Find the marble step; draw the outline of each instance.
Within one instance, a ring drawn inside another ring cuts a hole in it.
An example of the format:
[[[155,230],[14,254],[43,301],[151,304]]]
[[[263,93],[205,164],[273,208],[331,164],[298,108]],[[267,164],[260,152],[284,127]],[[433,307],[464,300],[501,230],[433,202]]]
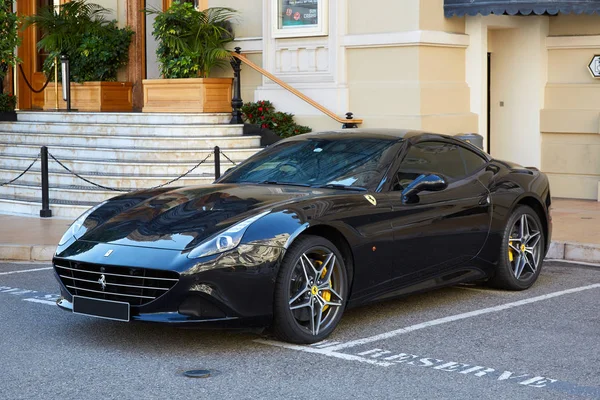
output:
[[[214,174],[215,168],[214,161],[214,157],[210,151],[201,156],[201,158],[192,162],[171,161],[167,162],[125,161],[114,161],[95,159],[74,159],[71,157],[66,157],[60,158],[54,155],[61,163],[72,171],[81,174],[95,174],[99,173],[106,174],[149,175],[172,176],[177,176],[185,173],[193,168],[201,161],[207,159],[203,163],[196,167],[193,172],[197,174]],[[0,154],[0,165],[4,167],[23,171],[35,160],[35,156],[15,156]],[[224,159],[221,162],[221,173],[235,165]],[[62,167],[53,159],[49,157],[49,169],[58,170]],[[33,165],[41,169],[39,160]]]
[[[118,174],[80,174],[80,176],[96,184],[110,188],[130,190],[131,189],[146,189],[167,183],[176,178],[176,175],[140,175]],[[57,170],[54,166],[50,166],[48,179],[50,186],[73,186],[90,185],[90,184],[61,168]],[[195,171],[169,185],[171,186],[182,186],[208,184],[214,182],[214,173],[210,174],[199,174]],[[35,166],[16,182],[24,181],[33,183],[39,185],[41,184],[41,173],[39,168]],[[8,182],[18,176],[23,171],[0,166],[0,183]]]
[[[64,186],[50,186],[49,191],[50,198],[60,201],[81,201],[98,203],[110,198],[126,193],[126,192],[109,191],[91,186]],[[28,181],[20,181],[0,187],[0,199],[5,198],[12,198],[19,196],[37,198],[41,199],[42,193],[39,183]]]
[[[198,136],[194,137],[188,136],[173,136],[169,137],[157,136],[116,136],[88,134],[55,134],[23,133],[19,134],[0,132],[0,143],[29,144],[42,144],[47,146],[68,145],[91,147],[111,147],[115,149],[125,147],[138,147],[142,152],[145,147],[151,148],[176,149],[182,148],[197,149],[211,149],[219,145],[222,149],[230,148],[252,148],[260,147],[260,136],[242,136],[222,137]]]
[[[215,124],[201,124],[191,125],[158,123],[154,124],[122,124],[99,123],[91,124],[54,122],[0,122],[0,132],[18,134],[22,133],[55,134],[87,135],[134,136],[183,136],[224,137],[243,136],[243,125]]]
[[[49,190],[49,196],[52,200],[63,202],[76,201],[94,203],[98,203],[110,198],[124,194],[133,190],[113,191],[102,189],[94,186],[56,185],[50,185]],[[0,199],[5,198],[12,198],[20,196],[36,198],[41,199],[42,193],[40,184],[29,180],[25,181],[20,180],[12,184],[0,186]],[[197,186],[196,185],[182,184],[181,181],[166,186],[173,187]],[[205,185],[211,184],[208,181]]]
[[[22,196],[11,196],[13,197],[0,198],[0,213],[15,214],[39,215],[39,211],[42,209],[41,198]],[[60,201],[51,199],[50,204],[50,208],[52,211],[53,217],[58,217],[75,219],[91,207],[98,203],[94,202]]]
[[[162,161],[166,162],[175,161],[183,161],[194,162],[192,161],[203,159],[212,149],[199,150],[186,148],[167,149],[161,148],[114,148],[113,146],[101,147],[92,147],[65,145],[55,145],[49,147],[49,151],[56,157],[60,159],[66,158],[97,159],[111,161],[144,161],[148,162],[157,161]],[[35,157],[39,154],[42,144],[22,144],[0,143],[0,151],[3,155],[20,156],[31,156]],[[234,149],[222,148],[223,153],[236,163],[243,161],[261,150],[260,146],[252,148],[244,148]]]
[[[192,113],[150,113],[132,112],[128,113],[124,112],[53,112],[31,111],[20,111],[16,113],[19,122],[51,122],[92,124],[96,123],[113,124],[164,124],[168,125],[179,124],[184,125],[188,124],[192,125],[197,124],[228,124],[232,117],[231,113],[204,113],[200,114]]]

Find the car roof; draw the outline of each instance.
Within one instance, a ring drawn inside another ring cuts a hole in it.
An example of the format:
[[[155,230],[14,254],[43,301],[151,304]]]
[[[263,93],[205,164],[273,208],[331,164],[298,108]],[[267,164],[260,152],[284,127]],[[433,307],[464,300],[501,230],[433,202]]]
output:
[[[285,139],[285,141],[298,141],[307,140],[313,138],[334,139],[370,139],[395,140],[409,140],[414,143],[424,141],[444,139],[451,142],[458,143],[462,146],[470,149],[486,159],[491,160],[489,155],[470,143],[449,135],[439,134],[416,130],[404,129],[376,128],[351,128],[345,129],[308,133],[295,136]]]
[[[339,139],[346,138],[374,138],[394,140],[395,139],[404,139],[425,134],[429,134],[428,133],[420,131],[405,129],[368,128],[352,128],[350,129],[333,130],[327,131],[315,132],[294,136],[292,139],[302,140],[316,137],[323,138]]]

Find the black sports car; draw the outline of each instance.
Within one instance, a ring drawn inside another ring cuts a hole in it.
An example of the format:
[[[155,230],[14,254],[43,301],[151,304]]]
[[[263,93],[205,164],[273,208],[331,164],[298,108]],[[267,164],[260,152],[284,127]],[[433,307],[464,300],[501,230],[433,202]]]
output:
[[[117,196],[93,208],[76,220],[61,240],[53,261],[62,296],[57,303],[61,308],[87,315],[125,321],[133,320],[206,326],[271,326],[279,339],[298,343],[310,343],[322,340],[334,330],[346,308],[414,292],[471,281],[484,281],[496,287],[519,291],[530,287],[538,278],[551,236],[550,193],[547,177],[535,168],[527,168],[494,159],[468,143],[452,137],[411,131],[354,129],[297,136],[272,145],[226,173],[212,185],[148,190]]]

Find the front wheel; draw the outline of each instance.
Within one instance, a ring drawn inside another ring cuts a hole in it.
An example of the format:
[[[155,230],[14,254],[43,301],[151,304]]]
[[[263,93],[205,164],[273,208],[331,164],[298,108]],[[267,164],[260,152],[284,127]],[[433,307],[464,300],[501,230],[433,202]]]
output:
[[[298,238],[289,248],[282,263],[276,282],[274,304],[274,333],[279,339],[290,342],[305,344],[314,343],[322,340],[331,334],[340,320],[346,304],[348,289],[347,271],[342,257],[338,249],[329,241],[323,237],[306,235]]]
[[[489,284],[498,288],[512,290],[525,290],[532,286],[539,276],[542,266],[545,249],[545,238],[540,219],[533,209],[527,206],[518,206],[509,219],[505,229],[496,274]]]

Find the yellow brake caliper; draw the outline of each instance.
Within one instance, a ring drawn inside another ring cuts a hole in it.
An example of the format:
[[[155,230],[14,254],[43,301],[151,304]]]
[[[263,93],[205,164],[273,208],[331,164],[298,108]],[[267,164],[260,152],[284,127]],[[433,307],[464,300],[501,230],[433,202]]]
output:
[[[322,298],[329,302],[331,298],[331,292],[328,290],[323,290],[322,293]],[[327,272],[327,268],[324,268],[322,273],[321,274],[320,278],[324,278],[326,276]],[[321,262],[323,261],[316,261],[315,264],[320,268],[323,263]],[[325,305],[322,310],[325,311],[329,308],[329,305]],[[329,282],[330,288],[332,285],[331,279],[330,278]]]
[[[508,251],[509,261],[513,263],[514,257],[511,247],[509,245]],[[511,238],[512,240],[512,236],[510,236],[509,239],[509,244],[511,243],[510,240]]]

